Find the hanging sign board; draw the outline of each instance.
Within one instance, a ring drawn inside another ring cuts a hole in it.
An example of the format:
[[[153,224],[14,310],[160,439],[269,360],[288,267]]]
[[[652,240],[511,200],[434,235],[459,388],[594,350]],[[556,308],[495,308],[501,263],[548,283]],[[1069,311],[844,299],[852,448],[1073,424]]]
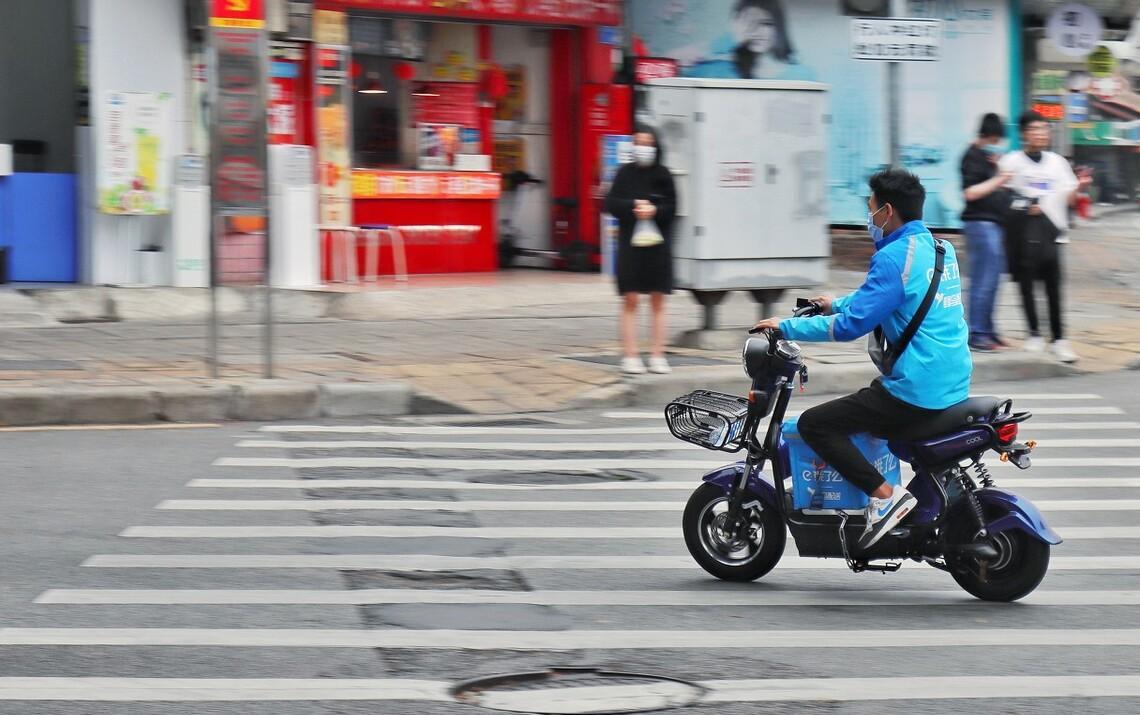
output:
[[[941,20],[894,18],[853,18],[851,22],[851,58],[859,60],[876,60],[898,62],[923,61],[937,61],[941,58],[942,29]]]

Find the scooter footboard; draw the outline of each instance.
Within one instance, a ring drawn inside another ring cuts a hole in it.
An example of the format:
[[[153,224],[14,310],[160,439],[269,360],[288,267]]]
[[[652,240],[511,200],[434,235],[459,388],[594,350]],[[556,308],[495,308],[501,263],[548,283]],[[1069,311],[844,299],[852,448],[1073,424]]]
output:
[[[1003,515],[986,525],[990,534],[1016,529],[1021,530],[1047,544],[1056,545],[1062,542],[1061,537],[1047,525],[1042,514],[1033,503],[1008,491],[988,487],[974,492],[984,508],[988,506],[1001,511]]]
[[[723,489],[730,496],[737,479],[744,469],[744,461],[736,463],[719,468],[704,475],[702,481],[715,485]],[[747,489],[759,497],[765,505],[779,511],[777,494],[774,485],[761,478],[759,471],[754,471],[747,479]]]

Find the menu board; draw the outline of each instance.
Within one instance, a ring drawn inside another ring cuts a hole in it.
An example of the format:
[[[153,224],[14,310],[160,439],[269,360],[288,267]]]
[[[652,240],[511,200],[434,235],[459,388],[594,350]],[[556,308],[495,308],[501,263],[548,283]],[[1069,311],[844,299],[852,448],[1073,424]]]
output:
[[[471,128],[479,128],[478,99],[478,85],[474,83],[458,82],[428,82],[425,87],[435,96],[416,96],[414,121],[418,124],[449,124]]]

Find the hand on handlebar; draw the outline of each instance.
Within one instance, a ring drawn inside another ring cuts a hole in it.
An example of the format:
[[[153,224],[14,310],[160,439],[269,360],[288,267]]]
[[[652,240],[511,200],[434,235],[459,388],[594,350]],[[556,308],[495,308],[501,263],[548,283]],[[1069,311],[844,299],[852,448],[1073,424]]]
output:
[[[833,311],[833,304],[835,297],[829,294],[824,294],[810,299],[810,302],[820,305],[820,314],[825,315],[830,315]]]
[[[772,318],[764,319],[755,324],[752,329],[749,330],[749,333],[754,334],[766,331],[775,331],[779,330],[779,326],[782,319],[774,317]]]

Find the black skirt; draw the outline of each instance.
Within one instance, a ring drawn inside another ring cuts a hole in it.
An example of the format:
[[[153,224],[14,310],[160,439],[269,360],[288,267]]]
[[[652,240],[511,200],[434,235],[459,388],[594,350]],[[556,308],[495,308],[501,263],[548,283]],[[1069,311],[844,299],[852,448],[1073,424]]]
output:
[[[655,246],[643,248],[633,247],[628,241],[621,241],[618,246],[617,265],[617,289],[619,294],[634,293],[672,293],[673,285],[673,269],[670,242],[661,243]]]

